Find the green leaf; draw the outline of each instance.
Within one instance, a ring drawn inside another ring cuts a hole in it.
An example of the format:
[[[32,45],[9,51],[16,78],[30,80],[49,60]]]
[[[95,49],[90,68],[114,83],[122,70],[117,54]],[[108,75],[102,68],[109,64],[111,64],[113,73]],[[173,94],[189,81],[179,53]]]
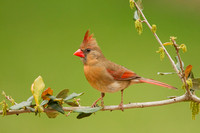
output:
[[[51,99],[53,102],[56,98],[56,97],[52,95],[47,95],[47,97]]]
[[[50,118],[55,118],[60,114],[57,112],[49,112],[47,113],[46,111],[46,115]]]
[[[192,89],[197,90],[199,90],[200,88],[200,78],[196,78],[192,79],[193,86]]]
[[[181,71],[180,64],[180,62],[178,56],[175,57],[175,58],[177,62],[176,65],[176,66],[179,71]],[[184,69],[184,62],[182,60],[182,66]]]
[[[159,72],[156,74],[161,75],[166,75],[175,74],[175,72]]]
[[[31,107],[25,107],[32,112],[35,112],[35,109]]]
[[[137,4],[140,9],[143,10],[143,7],[142,0],[137,0],[136,4]]]
[[[85,93],[78,93],[80,94],[74,93],[70,94],[72,95],[67,96],[64,100],[66,102],[68,100],[70,100],[76,97],[83,95]]]
[[[31,101],[32,102],[34,98],[35,97],[31,96],[27,99],[27,101]]]
[[[77,119],[81,119],[87,117],[88,117],[93,113],[80,113],[77,117]]]
[[[194,79],[194,75],[192,71],[191,71],[188,77],[189,78]]]
[[[90,116],[91,114],[98,111],[102,109],[102,107],[92,107],[94,108],[90,107],[88,108],[86,108],[74,110],[74,112],[79,113],[79,116],[78,114],[77,119],[79,119]]]
[[[102,107],[89,107],[87,108],[86,108],[74,110],[74,112],[79,113],[93,113],[98,111],[102,109]]]
[[[24,101],[18,104],[16,104],[10,107],[11,110],[18,110],[24,108],[22,107],[27,107],[31,105],[32,101]]]
[[[43,106],[49,102],[48,100],[43,100],[41,104],[39,105]]]
[[[62,109],[61,105],[60,105],[56,102],[49,102],[48,106],[57,111],[63,114],[65,114],[64,110]]]
[[[139,15],[137,8],[134,13],[134,15],[133,19],[136,20],[140,19],[140,13]]]
[[[61,91],[57,94],[56,98],[63,98],[63,99],[67,97],[69,90],[70,89],[65,89]]]
[[[68,102],[66,101],[65,103],[73,107],[78,107],[79,105],[75,102]]]

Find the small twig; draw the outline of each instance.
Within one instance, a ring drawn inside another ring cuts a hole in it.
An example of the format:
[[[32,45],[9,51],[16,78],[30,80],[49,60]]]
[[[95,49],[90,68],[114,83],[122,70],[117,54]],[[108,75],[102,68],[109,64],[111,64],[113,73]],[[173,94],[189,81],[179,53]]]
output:
[[[67,118],[72,112],[73,111],[69,111],[67,115],[66,114]]]
[[[81,100],[79,99],[74,98],[76,102],[78,105],[79,108],[81,106],[79,102]]]
[[[175,39],[171,38],[171,40],[173,44],[174,48],[175,46],[176,53],[178,57],[179,62],[181,71],[181,79],[184,84],[185,84],[186,90],[188,95],[191,96],[192,94],[186,81],[185,72],[184,73],[183,63],[180,56],[179,51],[178,45],[176,43]]]
[[[7,96],[5,92],[3,90],[2,95],[13,104],[17,104],[11,96]]]

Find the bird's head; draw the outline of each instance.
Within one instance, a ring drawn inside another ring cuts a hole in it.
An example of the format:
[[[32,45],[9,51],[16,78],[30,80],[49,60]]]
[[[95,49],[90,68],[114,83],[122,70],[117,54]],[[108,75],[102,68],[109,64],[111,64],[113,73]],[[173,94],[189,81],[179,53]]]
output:
[[[87,32],[85,34],[83,41],[80,46],[80,48],[73,54],[79,57],[81,57],[82,60],[85,65],[90,65],[98,63],[98,60],[102,58],[103,57],[104,57],[100,49],[100,48],[97,43],[95,38],[93,38],[93,34],[89,35],[89,30],[87,30]]]

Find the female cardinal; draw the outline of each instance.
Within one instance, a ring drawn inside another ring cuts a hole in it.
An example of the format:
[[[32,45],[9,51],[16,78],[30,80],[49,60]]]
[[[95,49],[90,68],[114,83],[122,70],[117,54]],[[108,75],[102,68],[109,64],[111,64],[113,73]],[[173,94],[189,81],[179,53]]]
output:
[[[167,84],[157,81],[151,79],[147,79],[139,76],[134,72],[120,65],[114,63],[106,59],[102,53],[101,49],[100,48],[97,43],[95,38],[93,38],[93,34],[89,36],[89,30],[86,31],[83,41],[80,46],[80,49],[79,49],[73,54],[80,57],[83,62],[84,66],[84,73],[86,78],[92,87],[100,91],[101,93],[101,97],[94,102],[92,106],[95,106],[98,101],[101,100],[101,106],[103,106],[103,98],[107,92],[109,93],[113,93],[119,91],[121,91],[121,102],[119,105],[120,109],[123,110],[123,90],[129,86],[134,84],[141,83],[147,83],[173,89],[177,89],[176,88]]]

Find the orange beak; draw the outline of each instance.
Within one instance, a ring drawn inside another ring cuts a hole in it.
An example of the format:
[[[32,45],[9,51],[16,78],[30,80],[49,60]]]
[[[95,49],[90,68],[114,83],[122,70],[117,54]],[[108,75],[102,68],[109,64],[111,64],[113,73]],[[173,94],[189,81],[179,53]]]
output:
[[[81,57],[85,57],[84,53],[80,50],[82,49],[78,49],[73,55],[75,55]]]

